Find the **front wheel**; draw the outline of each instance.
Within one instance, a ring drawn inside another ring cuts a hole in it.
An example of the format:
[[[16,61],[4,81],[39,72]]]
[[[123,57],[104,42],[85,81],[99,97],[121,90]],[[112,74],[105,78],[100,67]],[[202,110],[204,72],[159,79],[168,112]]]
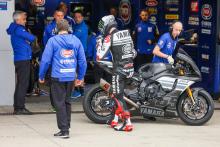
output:
[[[196,126],[205,124],[207,122],[210,120],[214,112],[214,103],[212,98],[209,93],[202,89],[195,88],[193,89],[192,90],[195,101],[195,104],[193,105],[191,98],[185,93],[182,95],[178,101],[177,106],[177,111],[181,120],[187,124]]]

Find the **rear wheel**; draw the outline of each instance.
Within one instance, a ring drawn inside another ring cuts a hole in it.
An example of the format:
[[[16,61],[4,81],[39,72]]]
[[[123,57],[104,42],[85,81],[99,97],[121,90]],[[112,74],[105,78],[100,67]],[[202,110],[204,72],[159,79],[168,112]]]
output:
[[[185,122],[186,124],[191,125],[202,125],[209,121],[211,118],[214,112],[214,103],[212,98],[209,93],[202,89],[192,89],[193,94],[195,101],[195,102],[194,106],[191,99],[187,94],[183,94],[179,100],[177,106],[177,111],[181,120]]]
[[[113,117],[114,103],[113,99],[109,98],[107,92],[104,91],[99,85],[100,84],[96,84],[88,91],[83,100],[83,108],[86,115],[91,121],[102,124],[106,123]]]

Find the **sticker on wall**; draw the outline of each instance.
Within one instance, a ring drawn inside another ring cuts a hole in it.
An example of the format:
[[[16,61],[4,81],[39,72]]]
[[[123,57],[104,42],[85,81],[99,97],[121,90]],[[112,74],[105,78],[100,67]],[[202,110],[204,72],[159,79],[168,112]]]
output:
[[[204,20],[210,20],[212,16],[212,8],[210,4],[204,4],[202,7],[201,11],[202,17]]]
[[[191,12],[198,12],[199,10],[199,6],[198,1],[194,1],[192,2],[191,3]]]
[[[37,6],[43,6],[45,4],[45,0],[32,0],[32,3]]]
[[[0,10],[7,10],[7,2],[0,2]]]
[[[173,14],[166,14],[165,17],[166,20],[178,20],[179,19],[179,15]]]
[[[158,1],[156,0],[147,0],[145,3],[146,6],[150,7],[154,7],[158,5]]]
[[[121,0],[119,6],[119,15],[123,21],[124,21],[125,25],[129,24],[131,20],[131,5],[129,0]]]

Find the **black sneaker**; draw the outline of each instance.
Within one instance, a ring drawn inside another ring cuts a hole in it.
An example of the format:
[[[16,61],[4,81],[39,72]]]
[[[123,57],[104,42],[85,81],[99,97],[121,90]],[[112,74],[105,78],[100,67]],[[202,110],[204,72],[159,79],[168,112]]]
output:
[[[55,137],[65,138],[63,139],[69,138],[69,132],[67,131],[61,131],[59,132],[54,134]]]
[[[32,115],[33,113],[28,110],[29,109],[24,108],[22,109],[15,109],[13,114],[16,115]]]

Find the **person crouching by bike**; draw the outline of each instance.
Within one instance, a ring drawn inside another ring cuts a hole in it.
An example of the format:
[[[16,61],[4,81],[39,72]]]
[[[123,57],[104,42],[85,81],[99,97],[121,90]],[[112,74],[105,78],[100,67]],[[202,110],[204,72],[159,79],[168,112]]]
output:
[[[68,33],[70,27],[67,20],[63,19],[57,23],[56,27],[58,31],[58,35],[55,36],[49,39],[44,50],[40,66],[39,77],[39,82],[44,84],[44,79],[46,72],[51,64],[52,69],[51,80],[51,88],[52,96],[56,110],[57,122],[60,131],[53,136],[64,138],[69,138],[69,132],[71,116],[71,106],[69,98],[70,98],[72,89],[73,81],[75,80],[77,85],[81,85],[83,81],[84,76],[86,72],[87,65],[84,50],[82,45],[80,41],[77,37],[73,35]],[[76,80],[76,69],[77,68],[77,78]]]
[[[125,80],[131,78],[133,75],[134,71],[133,62],[134,54],[133,43],[132,39],[128,30],[124,30],[120,31],[117,28],[117,23],[113,15],[107,15],[109,16],[105,16],[99,21],[98,28],[99,30],[103,36],[104,39],[97,40],[97,61],[101,61],[108,53],[108,51],[110,51],[112,55],[113,68],[112,83],[112,92],[111,97],[115,100],[117,109],[116,107],[114,118],[111,122],[111,127],[118,131],[131,131],[133,130],[133,126],[130,119],[130,113],[127,107],[125,100],[123,99],[124,95],[124,92]],[[119,117],[121,117],[123,121],[123,124],[121,125],[118,124]]]
[[[181,34],[183,27],[182,23],[179,21],[175,21],[171,24],[169,32],[166,33],[161,36],[158,42],[153,51],[154,56],[152,62],[155,63],[167,63],[172,64],[174,63],[174,59],[173,59],[172,55],[176,47],[177,42],[178,40],[178,36]]]

